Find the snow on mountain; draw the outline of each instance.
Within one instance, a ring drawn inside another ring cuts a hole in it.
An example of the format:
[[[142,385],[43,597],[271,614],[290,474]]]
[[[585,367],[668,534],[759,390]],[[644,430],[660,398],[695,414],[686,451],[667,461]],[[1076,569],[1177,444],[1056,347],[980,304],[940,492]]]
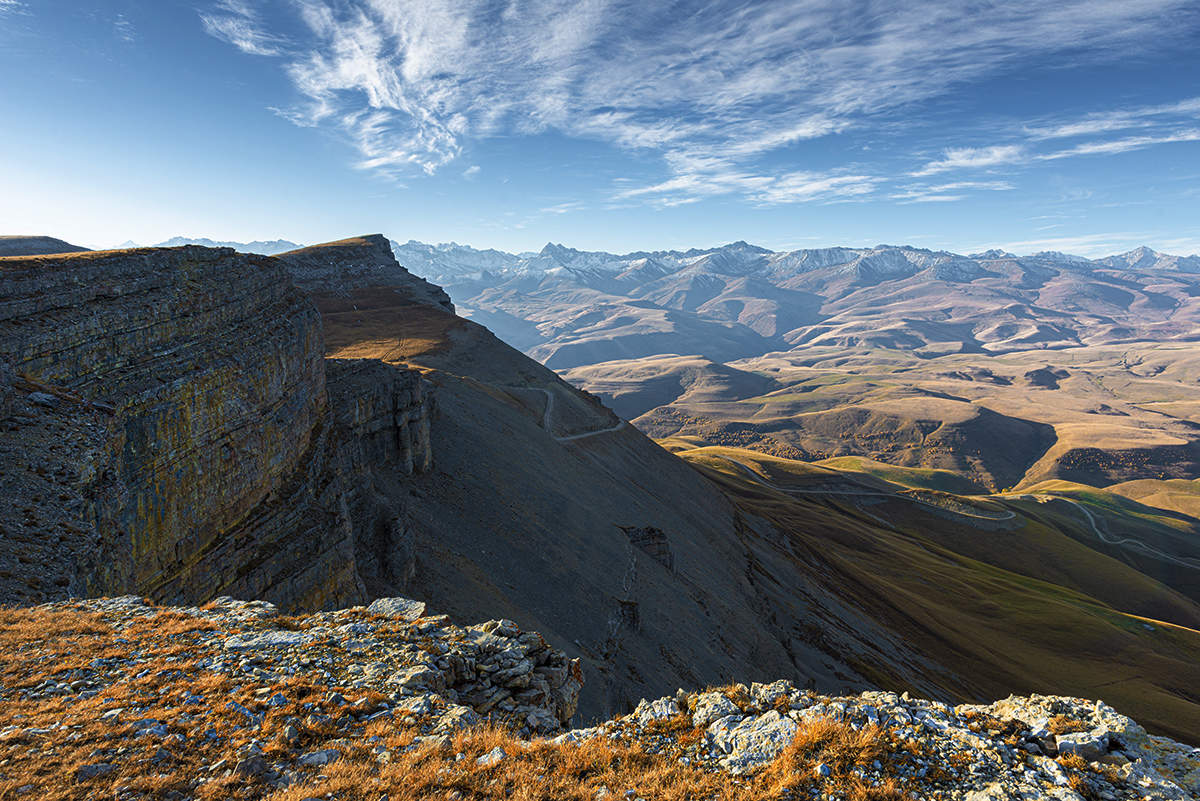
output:
[[[1178,256],[1160,253],[1150,248],[1143,246],[1129,252],[1100,259],[1098,263],[1111,267],[1123,269],[1176,271],[1193,273],[1200,272],[1200,256]]]

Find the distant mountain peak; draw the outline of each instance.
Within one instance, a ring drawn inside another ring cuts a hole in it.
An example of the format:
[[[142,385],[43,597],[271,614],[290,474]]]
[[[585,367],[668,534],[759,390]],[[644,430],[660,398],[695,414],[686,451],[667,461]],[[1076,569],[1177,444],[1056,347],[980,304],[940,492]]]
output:
[[[537,255],[561,260],[565,258],[569,258],[580,254],[579,250],[551,242],[547,242]]]
[[[981,253],[968,254],[968,258],[986,260],[1011,259],[1017,258],[1016,254],[997,248],[993,248]]]

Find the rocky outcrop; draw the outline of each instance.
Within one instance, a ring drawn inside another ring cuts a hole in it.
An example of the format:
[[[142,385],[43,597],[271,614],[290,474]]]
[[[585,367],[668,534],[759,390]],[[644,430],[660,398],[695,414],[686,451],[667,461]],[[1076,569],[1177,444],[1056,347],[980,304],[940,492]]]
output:
[[[404,297],[407,301],[438,306],[450,312],[455,310],[450,298],[443,289],[411,273],[397,262],[388,240],[381,235],[368,235],[299,249],[278,255],[297,285],[308,293],[331,293],[344,296],[354,290],[385,287]]]
[[[679,761],[719,769],[741,777],[769,767],[809,726],[833,724],[885,743],[874,758],[859,765],[856,774],[872,787],[889,780],[908,790],[909,797],[970,801],[1048,798],[1077,801],[1087,798],[1191,799],[1200,791],[1200,749],[1146,732],[1138,723],[1099,700],[1044,695],[1014,696],[989,704],[949,704],[881,691],[834,697],[799,690],[786,681],[740,684],[703,692],[678,691],[676,696],[641,702],[632,714],[586,729],[571,730],[556,738],[557,743],[584,743],[597,737],[627,742],[674,755]],[[831,777],[831,766],[818,760],[812,774],[818,785]]]
[[[1051,696],[1013,696],[991,704],[948,704],[880,690],[832,697],[798,689],[787,681],[728,685],[640,702],[632,713],[585,729],[562,730],[574,713],[582,679],[579,662],[507,619],[460,626],[404,597],[383,599],[369,606],[285,618],[269,603],[220,598],[202,607],[162,607],[128,596],[0,610],[0,651],[6,654],[0,691],[0,779],[14,797],[77,799],[130,795],[128,788],[153,786],[155,798],[332,798],[371,801],[379,799],[638,798],[838,799],[988,801],[1013,799],[1187,801],[1200,794],[1200,749],[1153,734],[1101,701]]]
[[[0,376],[5,426],[0,438],[0,482],[13,505],[3,513],[6,543],[0,547],[0,594],[7,600],[131,590],[169,600],[202,599],[224,592],[314,608],[362,601],[376,576],[405,576],[403,511],[375,490],[372,469],[385,470],[390,480],[427,469],[431,463],[426,399],[418,375],[389,365],[335,365],[329,390],[319,314],[276,261],[222,249],[183,247],[0,261],[0,361],[11,366],[11,377]],[[365,546],[364,575],[358,570],[357,548]]]

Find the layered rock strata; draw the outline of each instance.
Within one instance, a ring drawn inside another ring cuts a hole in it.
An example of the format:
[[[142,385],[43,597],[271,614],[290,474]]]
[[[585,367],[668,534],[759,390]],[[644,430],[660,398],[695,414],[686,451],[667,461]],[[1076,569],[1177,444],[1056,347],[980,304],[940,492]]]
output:
[[[385,288],[401,296],[407,302],[433,305],[453,313],[454,307],[449,296],[442,288],[411,273],[397,262],[387,238],[376,234],[317,245],[280,254],[276,257],[283,263],[297,286],[309,293],[331,293],[348,297],[354,290]]]
[[[322,330],[318,313],[276,261],[224,249],[185,247],[0,260],[0,414],[0,480],[12,504],[0,518],[6,536],[0,550],[0,593],[7,600],[127,591],[173,600],[205,598],[223,592],[316,608],[365,600],[367,587],[357,569],[356,546],[381,538],[403,542],[402,509],[376,499],[371,468],[406,476],[430,467],[427,403],[417,374],[386,365],[335,367],[335,389],[327,390]],[[392,555],[387,566],[368,554],[368,573],[402,576],[408,568]]]

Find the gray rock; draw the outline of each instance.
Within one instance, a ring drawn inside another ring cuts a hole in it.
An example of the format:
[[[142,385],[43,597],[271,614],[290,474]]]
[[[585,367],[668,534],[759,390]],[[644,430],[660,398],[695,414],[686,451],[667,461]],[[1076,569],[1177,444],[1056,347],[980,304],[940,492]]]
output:
[[[1073,733],[1056,736],[1056,743],[1059,755],[1076,754],[1089,762],[1097,760],[1107,752],[1109,739],[1108,730],[1101,729],[1088,732]]]
[[[430,690],[439,692],[445,689],[445,678],[442,672],[424,665],[414,665],[395,672],[388,679],[388,683],[410,690]]]
[[[33,392],[28,395],[28,400],[35,405],[50,409],[54,409],[58,407],[60,403],[60,399],[53,395],[41,392]]]
[[[739,722],[736,716],[722,718],[710,726],[708,731],[714,745],[727,755],[720,763],[735,775],[740,775],[771,761],[790,743],[798,728],[796,722],[772,710],[759,716],[747,718]]]
[[[268,771],[267,761],[260,756],[255,755],[247,757],[239,761],[233,769],[235,774],[243,776],[259,776],[263,775]]]
[[[457,705],[451,705],[439,718],[434,731],[441,732],[449,732],[459,729],[467,728],[477,725],[480,721],[479,715],[473,710],[468,707]]]
[[[224,648],[231,651],[254,651],[272,648],[280,648],[295,647],[306,644],[312,641],[312,635],[302,632],[286,630],[268,630],[235,635],[225,640]]]
[[[403,621],[414,621],[424,616],[426,609],[426,603],[400,597],[387,597],[376,599],[366,608],[369,613]]]
[[[499,763],[507,757],[506,753],[499,745],[475,760],[475,764],[482,767],[489,767]]]
[[[674,698],[661,698],[652,702],[642,699],[633,714],[639,726],[643,727],[655,721],[667,720],[682,713]]]
[[[92,778],[107,776],[115,771],[115,766],[109,763],[95,763],[97,764],[84,765],[77,768],[75,776],[77,781],[85,781]]]
[[[433,748],[439,751],[449,751],[452,745],[452,741],[448,735],[444,734],[438,735],[423,735],[414,737],[412,741],[412,745],[417,748],[428,747]]]
[[[340,751],[330,748],[315,751],[304,754],[298,760],[299,764],[306,766],[322,766],[334,763],[340,758]]]
[[[718,692],[706,692],[698,695],[694,704],[692,717],[693,725],[698,728],[706,728],[715,721],[723,717],[740,714],[739,708],[723,694]]]

